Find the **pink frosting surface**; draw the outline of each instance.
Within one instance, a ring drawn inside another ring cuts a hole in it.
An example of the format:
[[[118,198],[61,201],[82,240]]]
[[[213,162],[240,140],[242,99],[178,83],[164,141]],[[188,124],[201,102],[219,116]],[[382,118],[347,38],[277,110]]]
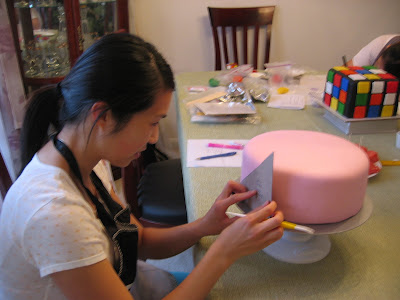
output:
[[[251,139],[244,149],[241,174],[242,179],[252,172],[272,151],[274,153],[272,198],[278,203],[278,209],[282,210],[287,221],[305,224],[315,224],[332,223],[342,221],[356,214],[361,208],[364,200],[368,178],[369,161],[365,153],[355,144],[337,136],[319,132],[294,130],[283,130],[264,133]]]

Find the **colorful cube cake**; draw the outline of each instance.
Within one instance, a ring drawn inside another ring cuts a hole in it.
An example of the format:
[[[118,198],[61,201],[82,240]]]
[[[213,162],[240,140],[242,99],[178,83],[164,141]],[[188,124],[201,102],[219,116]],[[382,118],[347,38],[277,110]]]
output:
[[[366,66],[362,67],[354,66],[350,67],[338,66],[329,70],[325,88],[324,100],[325,105],[329,106],[331,109],[348,118],[368,118],[389,117],[396,116],[399,98],[399,79],[395,76],[373,66]]]

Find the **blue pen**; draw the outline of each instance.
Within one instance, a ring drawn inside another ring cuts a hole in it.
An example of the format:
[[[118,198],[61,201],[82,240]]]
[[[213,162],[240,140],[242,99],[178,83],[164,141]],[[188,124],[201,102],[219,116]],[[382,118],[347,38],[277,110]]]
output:
[[[229,152],[227,153],[226,153],[214,155],[207,156],[196,158],[196,160],[202,160],[215,158],[224,157],[232,156],[238,153],[236,152]]]

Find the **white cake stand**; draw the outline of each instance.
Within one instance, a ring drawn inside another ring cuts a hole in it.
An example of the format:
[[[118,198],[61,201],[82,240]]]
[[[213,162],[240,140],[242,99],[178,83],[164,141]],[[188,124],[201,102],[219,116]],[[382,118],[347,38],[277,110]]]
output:
[[[373,207],[372,201],[366,196],[361,210],[354,216],[341,222],[328,224],[314,225],[300,224],[310,227],[315,230],[314,235],[307,234],[292,230],[285,230],[283,237],[278,241],[263,249],[264,252],[278,260],[285,262],[299,264],[307,264],[319,261],[327,256],[331,247],[331,243],[328,235],[347,231],[355,228],[361,225],[368,220],[372,213]]]

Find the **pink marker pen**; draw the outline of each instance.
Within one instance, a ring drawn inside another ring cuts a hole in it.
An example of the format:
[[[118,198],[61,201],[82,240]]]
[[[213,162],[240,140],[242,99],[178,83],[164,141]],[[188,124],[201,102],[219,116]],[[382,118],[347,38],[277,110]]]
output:
[[[212,143],[208,143],[208,147],[221,148],[232,149],[241,150],[243,149],[243,145],[232,145],[220,144]]]

